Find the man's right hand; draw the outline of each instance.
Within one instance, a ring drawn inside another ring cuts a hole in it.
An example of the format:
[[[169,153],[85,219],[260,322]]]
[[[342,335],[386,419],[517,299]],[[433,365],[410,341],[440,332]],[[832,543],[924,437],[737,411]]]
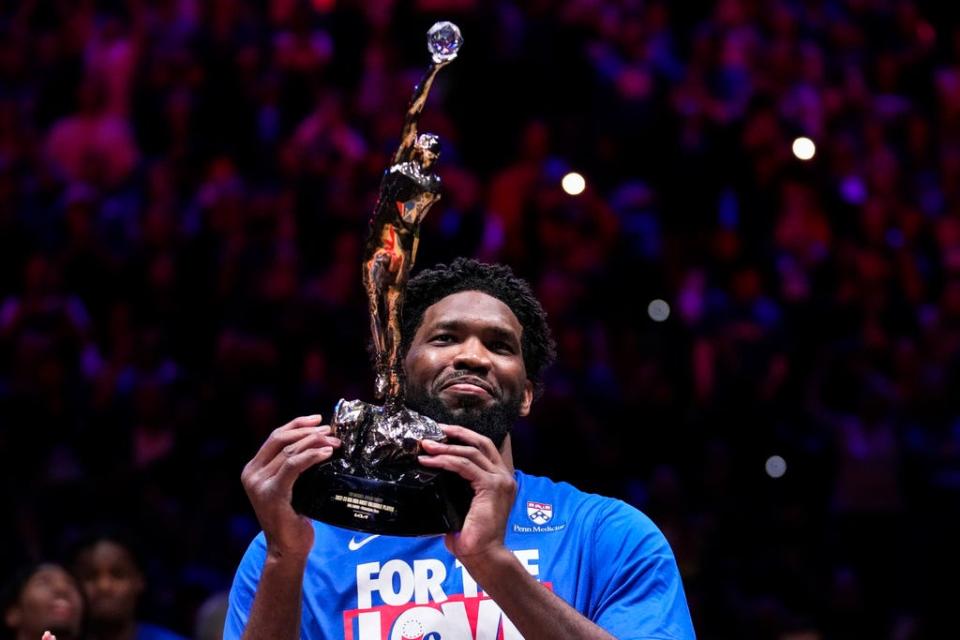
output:
[[[340,446],[340,440],[332,435],[330,426],[320,426],[322,416],[314,415],[298,418],[273,431],[258,452],[245,467],[241,475],[242,483],[266,537],[268,557],[305,559],[313,545],[313,527],[308,519],[295,512],[291,505],[292,489],[294,482],[304,470],[331,457],[335,448]]]

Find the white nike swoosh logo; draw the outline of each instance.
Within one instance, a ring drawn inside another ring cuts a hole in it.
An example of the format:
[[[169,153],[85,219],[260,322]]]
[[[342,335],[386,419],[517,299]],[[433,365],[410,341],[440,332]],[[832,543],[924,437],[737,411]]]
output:
[[[380,534],[375,534],[357,541],[354,535],[348,543],[348,547],[350,551],[355,551],[359,549],[376,538],[380,537]]]

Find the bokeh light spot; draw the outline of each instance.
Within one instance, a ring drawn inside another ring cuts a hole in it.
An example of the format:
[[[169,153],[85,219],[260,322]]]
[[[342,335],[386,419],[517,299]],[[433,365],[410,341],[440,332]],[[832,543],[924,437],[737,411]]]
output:
[[[783,476],[787,469],[787,464],[783,457],[776,455],[772,455],[766,461],[765,466],[765,470],[768,476],[772,478],[779,478]]]
[[[575,172],[569,172],[562,178],[561,185],[563,189],[567,194],[575,196],[580,194],[585,190],[586,184],[584,177],[580,174]]]
[[[647,311],[650,318],[657,322],[663,322],[670,316],[670,307],[668,303],[661,299],[653,299],[648,305]]]
[[[793,141],[792,150],[795,156],[799,159],[805,161],[812,159],[817,151],[814,142],[809,138],[800,136]]]

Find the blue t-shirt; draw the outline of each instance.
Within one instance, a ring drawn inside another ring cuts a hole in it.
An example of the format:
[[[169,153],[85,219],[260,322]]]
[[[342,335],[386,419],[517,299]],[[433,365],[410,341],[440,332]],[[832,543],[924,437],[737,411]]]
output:
[[[516,472],[519,492],[508,521],[505,543],[526,569],[544,585],[592,621],[621,640],[687,640],[695,637],[675,558],[664,536],[644,514],[620,501],[581,492],[570,485]],[[303,587],[301,637],[352,640],[438,640],[521,639],[521,635],[444,546],[443,537],[409,538],[370,535],[315,522],[315,542],[306,566]],[[262,532],[251,544],[239,566],[230,593],[224,640],[239,639],[247,622],[267,550]]]
[[[135,640],[186,640],[186,638],[167,629],[147,623],[137,623]]]

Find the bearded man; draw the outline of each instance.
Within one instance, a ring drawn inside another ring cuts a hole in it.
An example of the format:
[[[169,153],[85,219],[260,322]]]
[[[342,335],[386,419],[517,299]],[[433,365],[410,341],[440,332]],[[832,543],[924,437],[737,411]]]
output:
[[[449,470],[469,481],[475,493],[461,531],[441,537],[405,538],[362,534],[309,520],[290,508],[292,484],[305,469],[329,459],[340,444],[319,416],[300,417],[274,431],[243,471],[243,483],[263,530],[246,552],[233,582],[224,639],[342,638],[351,640],[610,639],[688,640],[695,637],[674,555],[663,535],[646,516],[623,502],[582,492],[569,485],[522,473],[514,468],[510,432],[516,419],[529,414],[544,372],[554,357],[554,346],[543,309],[527,284],[506,267],[462,259],[425,271],[409,281],[403,319],[403,347],[407,405],[441,423],[449,442],[421,441],[426,454],[418,458],[424,467]]]

